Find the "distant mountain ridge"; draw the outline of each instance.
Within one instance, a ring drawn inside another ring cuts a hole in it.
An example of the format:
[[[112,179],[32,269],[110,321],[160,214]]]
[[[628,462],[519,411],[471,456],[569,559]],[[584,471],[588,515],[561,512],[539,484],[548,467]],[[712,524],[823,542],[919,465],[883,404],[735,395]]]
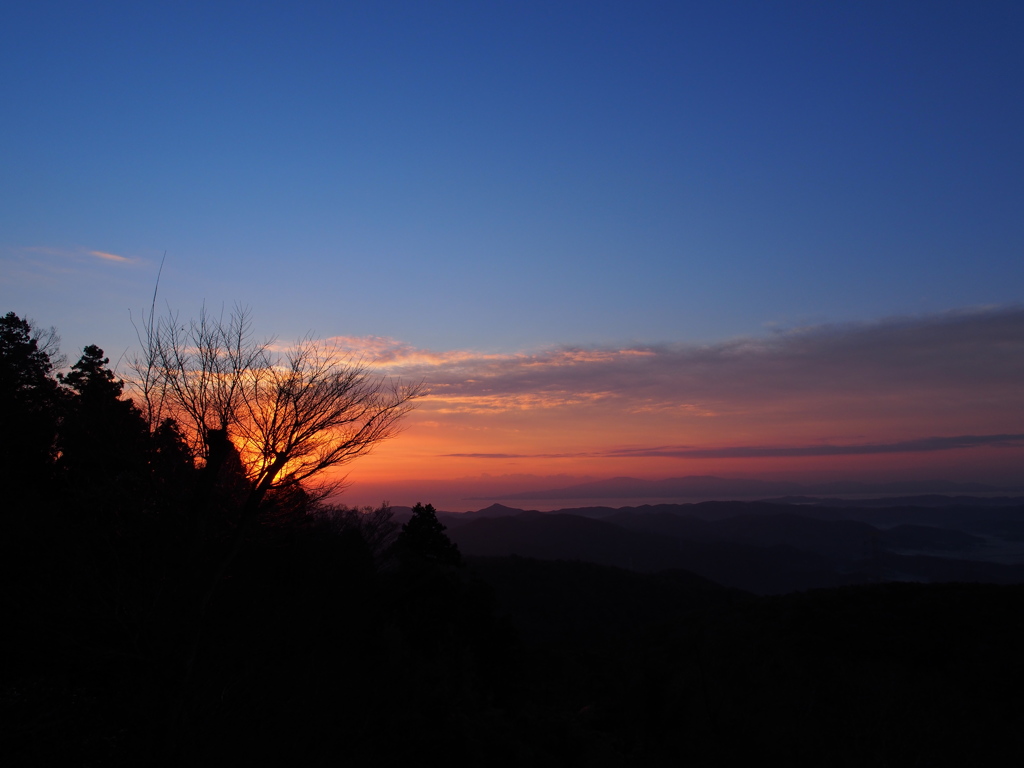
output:
[[[761,498],[773,496],[820,496],[862,494],[893,495],[951,493],[988,493],[1024,490],[1016,487],[999,487],[982,484],[939,480],[929,481],[901,481],[877,483],[854,481],[838,481],[814,484],[778,481],[721,478],[714,476],[690,476],[651,480],[624,476],[544,490],[521,492],[498,496],[472,497],[473,500],[541,500],[564,499],[691,498]]]
[[[531,558],[588,562],[645,573],[684,569],[723,586],[764,594],[885,581],[967,581],[997,583],[1024,583],[1024,498],[1002,498],[993,503],[968,497],[950,497],[944,506],[937,497],[891,498],[889,507],[870,500],[862,506],[829,505],[827,500],[802,497],[799,504],[758,501],[724,501],[627,507],[587,507],[549,512],[527,511],[496,504],[473,513],[440,513],[451,537],[466,556],[501,557],[513,555]]]

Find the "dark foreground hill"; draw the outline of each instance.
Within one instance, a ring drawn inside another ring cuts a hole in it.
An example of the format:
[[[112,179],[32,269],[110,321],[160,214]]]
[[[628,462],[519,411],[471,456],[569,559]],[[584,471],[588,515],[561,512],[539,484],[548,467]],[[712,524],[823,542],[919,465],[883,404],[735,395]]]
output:
[[[883,584],[756,598],[720,588],[683,574],[648,576],[578,563],[551,563],[512,558],[474,562],[483,578],[494,585],[498,609],[526,630],[518,689],[520,732],[535,757],[545,756],[548,765],[667,765],[742,766],[764,763],[797,766],[844,765],[997,765],[1020,748],[1024,704],[1017,692],[1024,678],[1019,642],[1024,641],[1024,586]]]
[[[492,591],[497,609],[515,628],[520,639],[528,645],[561,644],[583,647],[629,636],[641,627],[649,627],[707,611],[749,602],[753,597],[747,593],[725,588],[687,571],[663,571],[651,574],[639,573],[592,563],[512,557],[471,558],[471,569]]]
[[[503,525],[503,539],[521,548],[532,540],[516,526],[548,525],[549,541],[590,556],[627,552],[626,568],[568,560],[497,557],[438,560],[434,545],[411,551],[380,537],[387,519],[358,520],[352,516],[255,528],[222,579],[217,570],[220,539],[211,540],[198,558],[186,539],[173,538],[177,519],[62,506],[0,517],[5,631],[0,666],[0,761],[4,766],[271,765],[605,766],[894,765],[995,765],[1021,747],[1024,679],[1024,587],[975,584],[873,584],[758,597],[671,566],[671,557],[688,552],[706,568],[734,569],[729,557],[742,555],[752,578],[804,578],[844,546],[833,529],[785,519],[776,530],[820,546],[816,554],[779,542],[765,547],[733,540],[774,517],[751,514],[752,529],[737,516],[722,529],[686,523],[708,540],[680,545],[665,531],[631,530],[604,520],[566,515],[469,519],[449,531],[455,539],[482,523]],[[670,567],[636,567],[636,557],[664,556]],[[210,596],[205,586],[214,574],[220,587]]]

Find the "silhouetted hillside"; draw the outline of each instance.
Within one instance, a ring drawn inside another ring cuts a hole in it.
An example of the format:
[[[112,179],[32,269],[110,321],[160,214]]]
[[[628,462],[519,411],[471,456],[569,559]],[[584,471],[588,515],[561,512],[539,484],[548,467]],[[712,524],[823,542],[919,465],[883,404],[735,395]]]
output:
[[[696,541],[639,531],[631,531],[611,523],[566,515],[533,513],[509,517],[474,521],[450,531],[452,538],[468,556],[518,556],[552,560],[577,560],[645,572],[679,569],[690,571],[723,585],[762,594],[779,593],[801,589],[856,583],[858,578],[837,572],[832,561],[817,554],[782,545],[765,547],[718,541]]]
[[[492,498],[508,501],[513,500],[672,498],[694,498],[743,499],[782,496],[878,495],[946,494],[986,493],[1007,490],[978,483],[966,483],[937,480],[921,482],[903,481],[880,483],[866,483],[853,481],[831,482],[818,484],[744,479],[729,479],[710,476],[688,476],[656,480],[650,480],[630,477],[619,477],[536,491],[520,492]]]
[[[662,571],[655,574],[639,573],[591,563],[511,557],[474,557],[471,562],[472,568],[494,591],[496,610],[516,627],[527,642],[563,643],[576,645],[607,642],[609,638],[636,632],[643,628],[675,621],[695,611],[723,607],[751,597],[747,594],[724,588],[687,571]]]
[[[1024,582],[1024,550],[1019,545],[1024,533],[1024,507],[1009,504],[972,506],[962,502],[941,506],[929,498],[930,506],[880,506],[850,507],[734,501],[628,507],[615,510],[601,507],[564,510],[556,513],[524,512],[496,504],[482,512],[448,517],[452,536],[467,554],[481,556],[519,555],[525,557],[584,561],[644,572],[676,568],[691,571],[720,584],[761,594],[888,580],[946,581],[959,580],[1001,583]]]
[[[643,575],[588,564],[503,558],[473,561],[481,577],[493,586],[497,608],[517,626],[527,643],[517,687],[519,733],[533,753],[530,759],[548,765],[679,765],[738,766],[764,763],[794,766],[904,764],[936,766],[998,765],[1017,748],[1024,707],[1016,693],[1024,679],[1018,648],[1024,640],[1024,588],[960,584],[892,584],[820,590],[759,599],[724,590],[688,575]]]

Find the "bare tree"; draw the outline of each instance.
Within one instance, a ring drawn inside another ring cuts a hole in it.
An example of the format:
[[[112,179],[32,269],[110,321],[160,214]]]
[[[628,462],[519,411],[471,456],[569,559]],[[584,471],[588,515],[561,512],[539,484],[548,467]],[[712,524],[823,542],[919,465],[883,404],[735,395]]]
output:
[[[132,363],[135,390],[154,429],[173,417],[204,469],[191,509],[196,521],[193,556],[182,560],[182,584],[206,584],[196,599],[196,615],[184,624],[189,641],[184,651],[182,681],[168,708],[166,739],[169,746],[179,742],[200,651],[207,629],[206,616],[259,514],[269,493],[279,490],[278,501],[295,488],[323,499],[343,483],[325,479],[327,470],[342,467],[398,433],[401,421],[424,391],[421,383],[406,384],[375,373],[368,362],[308,336],[289,347],[281,347],[272,340],[260,341],[254,337],[250,310],[241,307],[215,317],[204,308],[196,319],[184,323],[175,312],[156,319],[153,304],[139,334],[142,350]],[[238,505],[237,524],[223,547],[206,548],[204,513],[211,508],[217,479],[235,460],[247,478],[238,497],[232,484],[230,502]],[[389,510],[381,511],[381,527],[391,518]],[[209,580],[200,575],[210,567]]]
[[[269,491],[301,483],[321,498],[338,489],[343,482],[323,480],[325,470],[343,466],[399,432],[399,423],[424,393],[421,384],[408,385],[374,373],[367,362],[309,336],[282,350],[272,340],[258,341],[253,336],[250,310],[237,306],[228,316],[213,317],[204,307],[196,321],[182,322],[176,313],[145,325],[144,351],[134,363],[136,386],[154,426],[168,416],[177,420],[197,456],[209,465],[219,461],[218,446],[229,442],[237,451],[252,488],[243,506],[243,516],[254,515]]]

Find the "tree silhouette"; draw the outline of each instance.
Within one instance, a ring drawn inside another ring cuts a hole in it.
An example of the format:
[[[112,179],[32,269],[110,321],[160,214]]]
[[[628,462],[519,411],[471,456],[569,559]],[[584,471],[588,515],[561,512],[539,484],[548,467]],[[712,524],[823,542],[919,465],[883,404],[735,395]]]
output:
[[[119,399],[123,391],[123,382],[117,379],[113,372],[106,367],[110,360],[104,356],[103,350],[95,345],[90,345],[84,348],[82,356],[73,366],[69,374],[59,374],[58,379],[65,385],[76,391],[81,396],[96,399]]]
[[[51,471],[56,454],[57,431],[61,418],[64,399],[61,390],[53,376],[55,344],[59,340],[52,330],[40,334],[33,329],[31,323],[10,311],[0,321],[0,432],[3,436],[0,446],[0,476],[7,488],[27,486],[45,480]]]
[[[444,566],[462,566],[462,558],[457,545],[452,542],[444,532],[446,528],[437,518],[435,509],[431,504],[423,505],[417,502],[412,511],[412,517],[403,526],[396,542],[400,557],[407,561]]]
[[[148,427],[140,412],[131,401],[122,398],[124,385],[107,366],[109,361],[98,346],[90,345],[85,348],[81,357],[67,374],[58,374],[59,381],[68,388],[70,395],[58,442],[61,453],[58,464],[68,482],[78,486],[108,484],[128,472],[139,480],[147,470]]]
[[[299,484],[321,499],[341,485],[323,480],[325,470],[347,464],[398,432],[399,423],[423,392],[421,385],[409,385],[373,374],[367,364],[308,336],[287,350],[278,351],[272,341],[257,342],[252,333],[250,312],[238,307],[227,317],[214,318],[203,309],[197,320],[185,324],[175,314],[147,325],[143,355],[134,364],[139,388],[151,422],[170,416],[177,420],[196,456],[216,471],[222,455],[220,440],[224,437],[234,446],[251,486],[242,507],[243,520],[256,516],[268,492]]]
[[[166,418],[150,433],[149,450],[149,460],[151,476],[158,492],[158,497],[168,501],[177,498],[187,496],[195,480],[194,457],[177,423],[172,418]]]
[[[135,388],[151,428],[173,418],[199,466],[196,488],[188,505],[191,534],[187,557],[179,570],[182,596],[180,677],[168,706],[165,739],[169,746],[182,741],[189,728],[189,704],[204,676],[210,650],[217,647],[222,618],[245,608],[237,599],[239,581],[230,577],[245,572],[267,538],[275,539],[274,530],[297,532],[308,507],[340,486],[324,478],[326,470],[346,465],[398,431],[399,424],[424,390],[373,373],[368,364],[308,336],[286,350],[254,337],[249,310],[237,308],[227,316],[214,317],[202,309],[197,320],[183,323],[175,313],[157,321],[151,313],[140,334],[143,350],[133,363]]]

